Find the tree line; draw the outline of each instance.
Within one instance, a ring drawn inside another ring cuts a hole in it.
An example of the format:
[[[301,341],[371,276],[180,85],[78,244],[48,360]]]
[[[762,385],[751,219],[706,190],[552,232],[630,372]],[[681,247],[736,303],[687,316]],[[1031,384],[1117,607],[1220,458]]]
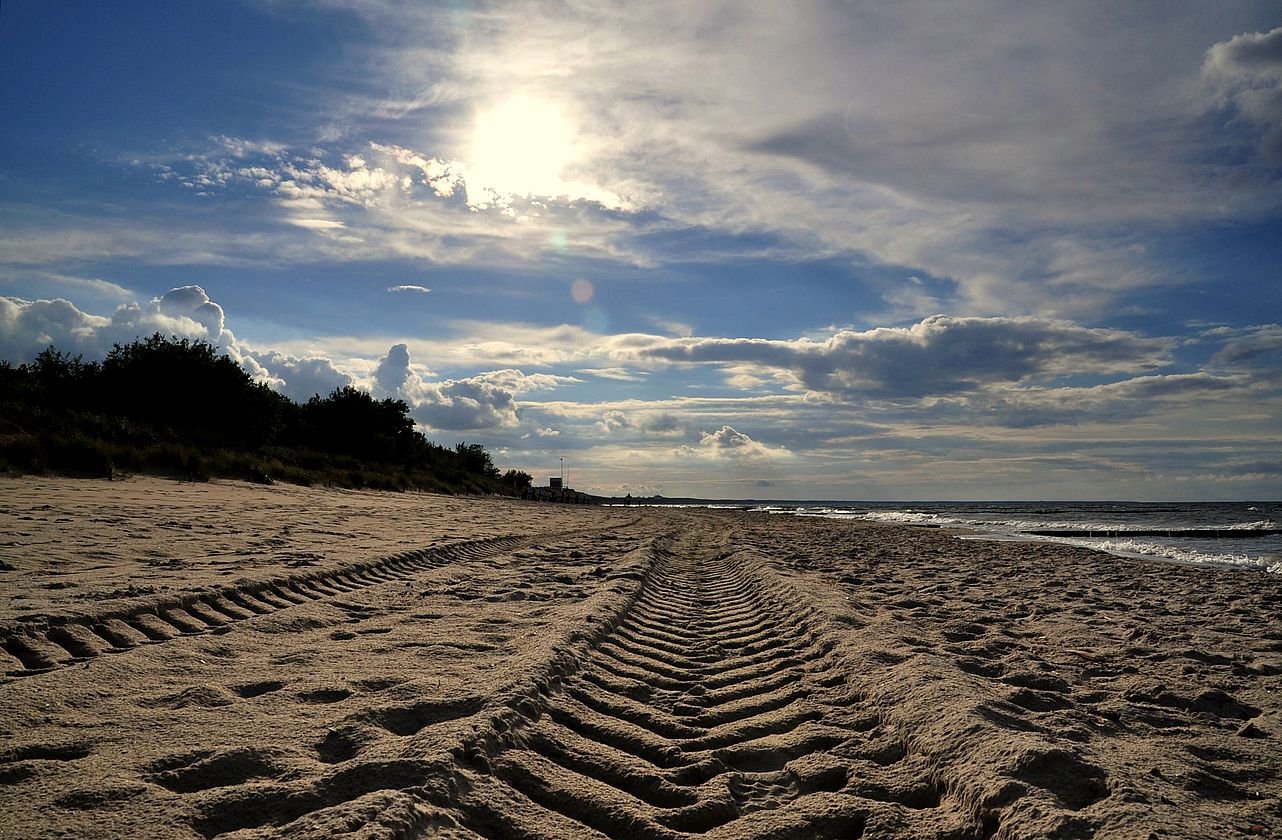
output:
[[[459,442],[453,449],[431,442],[417,430],[404,400],[380,399],[348,385],[300,404],[253,380],[239,364],[206,341],[156,335],[114,346],[101,363],[48,348],[26,365],[0,361],[0,469],[20,473],[54,473],[110,477],[121,471],[155,472],[193,480],[219,477],[397,490],[417,489],[445,492],[518,494],[531,485],[531,475],[513,469],[501,474],[482,445]]]

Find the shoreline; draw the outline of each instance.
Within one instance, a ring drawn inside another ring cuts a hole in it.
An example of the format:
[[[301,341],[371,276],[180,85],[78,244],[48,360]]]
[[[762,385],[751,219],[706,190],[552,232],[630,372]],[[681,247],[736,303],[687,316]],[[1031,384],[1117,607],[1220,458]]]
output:
[[[489,836],[519,830],[547,837],[657,836],[721,801],[709,838],[852,833],[881,837],[1168,836],[1272,835],[1282,829],[1282,580],[1231,570],[1132,560],[1053,542],[962,540],[954,529],[688,509],[593,508],[491,499],[136,479],[123,483],[27,478],[0,482],[0,521],[13,536],[0,549],[6,667],[0,695],[9,717],[0,724],[0,837],[163,835],[176,837]],[[725,768],[689,788],[662,763],[706,760]]]

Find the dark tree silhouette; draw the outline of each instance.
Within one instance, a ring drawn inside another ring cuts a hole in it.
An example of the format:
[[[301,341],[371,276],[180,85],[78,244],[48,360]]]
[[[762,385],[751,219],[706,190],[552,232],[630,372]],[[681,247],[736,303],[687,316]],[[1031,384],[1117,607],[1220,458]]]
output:
[[[100,365],[49,347],[31,363],[17,366],[0,360],[0,470],[110,475],[119,468],[168,471],[190,479],[218,474],[269,482],[274,476],[304,483],[320,481],[348,486],[518,494],[530,484],[529,475],[512,470],[502,477],[482,445],[460,443],[452,450],[428,441],[416,428],[404,400],[379,400],[356,388],[344,387],[299,405],[252,379],[238,363],[209,343],[157,335],[114,346]]]

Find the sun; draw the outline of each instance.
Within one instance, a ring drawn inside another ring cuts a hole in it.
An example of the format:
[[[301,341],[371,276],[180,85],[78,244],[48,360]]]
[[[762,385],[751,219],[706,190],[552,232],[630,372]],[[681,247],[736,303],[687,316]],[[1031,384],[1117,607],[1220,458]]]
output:
[[[561,108],[551,101],[530,96],[518,95],[504,100],[479,113],[476,118],[467,164],[469,188],[492,191],[501,196],[536,196],[555,197],[565,194],[570,185],[562,180],[563,171],[576,160],[575,129]]]

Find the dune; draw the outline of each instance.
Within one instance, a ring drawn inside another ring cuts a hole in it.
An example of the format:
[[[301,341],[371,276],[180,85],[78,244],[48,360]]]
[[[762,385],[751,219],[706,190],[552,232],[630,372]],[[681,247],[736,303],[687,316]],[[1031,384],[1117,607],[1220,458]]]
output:
[[[1282,825],[1282,576],[1124,559],[1059,545],[962,541],[947,530],[781,517],[727,510],[597,508],[504,500],[136,478],[123,482],[0,478],[0,662],[0,837],[354,838],[471,837],[945,838],[1274,836]]]

